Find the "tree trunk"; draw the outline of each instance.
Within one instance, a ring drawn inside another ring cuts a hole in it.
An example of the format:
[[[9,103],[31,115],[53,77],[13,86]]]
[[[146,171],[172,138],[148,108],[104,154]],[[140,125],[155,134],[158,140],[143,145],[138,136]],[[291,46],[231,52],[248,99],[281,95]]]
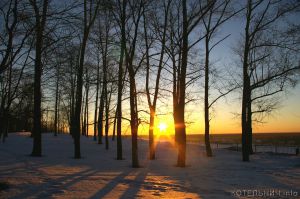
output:
[[[74,135],[74,139],[75,153],[75,157],[73,158],[77,159],[80,159],[81,157],[80,142],[80,133],[78,136],[78,133]]]
[[[115,114],[115,115],[113,123],[113,130],[112,141],[116,140],[115,139],[116,127],[117,111],[117,108]]]
[[[5,126],[4,133],[2,141],[4,143],[6,138],[8,137],[8,133],[10,124],[10,120],[9,107],[7,109],[8,114],[7,112],[6,126],[5,124]]]
[[[87,40],[88,35],[85,32],[83,39],[83,41],[81,47],[80,56],[80,60],[78,68],[77,77],[77,81],[76,86],[77,84],[76,95],[76,99],[74,117],[73,123],[74,129],[73,135],[74,139],[74,148],[75,146],[74,155],[75,159],[79,159],[81,158],[80,145],[80,126],[81,122],[80,121],[82,104],[82,100],[83,80],[83,70],[84,56]]]
[[[72,123],[74,123],[73,119],[74,120],[75,102],[75,94],[76,90],[75,86],[76,78],[72,78],[74,77],[71,75],[71,84],[70,99],[70,112],[69,121],[70,121],[69,123],[70,133],[73,138],[74,134],[74,124]],[[71,67],[71,74],[73,73],[73,67]],[[71,59],[71,64],[69,65],[73,66],[73,63]]]
[[[122,102],[123,82],[123,62],[126,46],[126,35],[125,31],[126,19],[126,8],[127,2],[128,1],[124,0],[122,1],[121,18],[121,25],[120,30],[121,28],[121,48],[118,72],[118,91],[117,110],[117,160],[121,160],[123,159],[122,146],[122,139],[121,135],[122,127]]]
[[[5,117],[4,115],[4,111],[2,107],[3,101],[0,106],[0,121],[4,121]],[[4,122],[0,122],[0,140],[1,138],[4,133]]]
[[[57,122],[58,120],[57,125],[57,133],[63,132],[63,129],[61,128],[62,126],[60,122],[59,123],[60,119],[60,111],[59,107],[60,107],[61,94],[59,92],[58,95],[58,103],[57,107],[58,105],[57,114]]]
[[[41,140],[41,84],[42,66],[41,59],[42,39],[42,35],[39,34],[41,33],[37,33],[36,52],[35,64],[34,85],[34,111],[33,132],[33,149],[31,155],[34,156],[41,156],[42,151]]]
[[[5,141],[5,139],[8,135],[9,128],[10,114],[9,112],[11,103],[12,102],[11,95],[12,77],[12,64],[11,64],[8,69],[8,81],[7,79],[8,85],[8,89],[4,95],[1,99],[0,112],[0,140],[2,135],[3,135],[2,140],[3,144]]]
[[[177,166],[180,167],[185,167],[186,165],[186,130],[184,118],[184,109],[180,106],[178,106],[177,109],[177,120],[176,118],[177,123],[175,129],[176,129],[178,142],[177,144],[178,150]]]
[[[86,105],[85,101],[85,97],[83,97],[82,102],[83,103],[81,113],[84,113],[82,114],[81,115],[81,135],[83,136],[87,133],[85,132],[86,130],[86,116],[85,118],[86,112],[85,105]]]
[[[87,5],[87,0],[85,0],[84,3],[84,22],[83,37],[81,45],[79,63],[77,75],[77,83],[76,98],[75,113],[73,122],[74,130],[73,135],[74,139],[75,153],[75,157],[76,159],[81,158],[80,147],[80,118],[81,112],[82,98],[83,76],[83,72],[84,58],[86,46],[88,39],[90,29],[97,15],[100,4],[98,0],[97,3],[96,7],[94,11],[90,10],[88,12]],[[88,17],[90,21],[89,22],[88,24]],[[92,5],[90,5],[90,8],[92,8]]]
[[[204,105],[204,109],[205,115],[204,117],[205,121],[205,139],[206,153],[207,157],[212,157],[212,152],[210,144],[210,129],[209,110],[209,39],[207,34],[205,42],[206,55],[205,58],[205,88]]]
[[[89,91],[89,80],[87,66],[86,68],[86,77],[87,75],[86,82],[87,80],[86,85],[86,92],[85,107],[85,116],[84,114],[85,120],[85,136],[87,136],[88,138],[89,130],[89,121],[88,116],[89,110],[88,106],[89,107],[88,101]]]
[[[121,119],[122,121],[122,95],[121,93],[120,95],[118,91],[118,98],[117,113],[117,160],[121,160],[123,159],[122,146],[121,127],[122,123]]]
[[[109,141],[108,137],[109,127],[109,111],[110,107],[111,95],[112,92],[110,90],[110,93],[108,97],[107,87],[106,85],[106,99],[105,114],[105,147],[107,151],[109,148]]]
[[[100,100],[99,112],[98,117],[98,144],[102,144],[103,132],[103,119],[104,107],[104,103],[105,93],[104,95],[105,89],[105,85],[103,82],[102,88]]]
[[[149,88],[150,66],[150,57],[149,52],[150,46],[148,40],[146,15],[145,14],[145,9],[143,9],[144,25],[145,40],[146,52],[146,63],[147,67],[146,78],[146,92],[149,110],[150,110],[150,114],[149,135],[149,159],[154,161],[155,157],[155,147],[154,132],[155,117],[156,109],[156,105],[158,97],[159,88],[161,72],[163,67],[163,61],[165,50],[166,34],[167,30],[168,18],[168,12],[171,1],[169,0],[166,7],[165,6],[164,15],[165,13],[164,19],[164,23],[163,34],[161,43],[161,47],[160,56],[156,78],[155,91],[154,90],[153,102],[151,102],[150,90]]]
[[[252,107],[251,100],[249,100],[251,102],[248,105],[248,116],[249,120],[248,127],[249,147],[249,152],[250,156],[252,154],[254,154],[253,149],[253,145],[252,140],[253,136],[252,131]]]
[[[248,59],[250,48],[250,37],[249,32],[250,28],[251,14],[252,9],[251,4],[252,4],[251,0],[249,2],[248,0],[247,11],[247,16],[245,30],[245,42],[244,46],[243,65],[243,85],[242,106],[242,114],[241,118],[242,122],[242,157],[243,161],[249,161],[249,119],[250,119],[248,114],[249,110],[249,103],[251,103],[251,100],[250,95],[251,97],[250,79],[248,73]]]
[[[8,114],[8,111],[4,108],[5,109],[1,108],[0,113],[0,122],[1,120],[0,127],[0,140],[2,135],[2,141],[5,142],[5,135],[7,131],[8,119],[9,119],[8,116],[9,112]]]
[[[94,141],[98,140],[97,139],[97,118],[98,102],[99,89],[100,85],[99,87],[100,81],[100,62],[98,59],[97,71],[97,75],[96,90],[96,98],[95,105],[94,120]]]
[[[154,122],[155,112],[151,106],[150,111],[150,117],[149,134],[149,158],[150,160],[154,160],[155,158],[155,148],[154,135],[153,130],[154,132]]]
[[[130,69],[132,69],[131,67],[133,66],[130,66],[129,74],[130,78],[130,108],[131,120],[130,122],[131,126],[132,144],[132,166],[133,168],[137,168],[139,167],[138,154],[138,139],[137,141],[138,135],[138,116],[136,100],[136,85],[133,70]]]
[[[242,104],[242,149],[243,161],[249,161],[249,157],[250,153],[249,148],[250,150],[249,143],[249,117],[248,112],[250,111],[249,108],[248,104],[249,102],[249,94],[250,84],[246,82],[249,82],[249,79],[247,75],[246,77],[244,77],[243,95]]]
[[[55,113],[54,120],[54,136],[57,136],[58,130],[58,103],[59,87],[59,70],[57,65],[56,78],[57,78],[56,81],[56,85],[55,100],[55,111],[54,115]]]
[[[178,145],[178,133],[176,128],[177,120],[177,115],[176,117],[177,113],[176,108],[178,98],[177,100],[177,77],[176,64],[176,60],[174,54],[174,52],[172,53],[173,57],[172,55],[172,59],[173,67],[172,65],[173,73],[173,86],[172,84],[173,88],[173,94],[172,92],[173,101],[173,115],[175,131],[175,136],[174,138],[176,148]]]
[[[44,0],[43,4],[43,8],[42,17],[40,17],[39,9],[35,2],[33,2],[33,6],[35,11],[36,27],[36,44],[35,49],[36,53],[35,60],[34,72],[35,70],[34,79],[34,102],[33,135],[33,147],[31,155],[34,156],[42,156],[41,129],[41,86],[42,64],[42,59],[43,37],[43,32],[45,27],[46,21],[46,17],[48,5],[48,0]]]
[[[176,111],[177,113],[175,114],[177,118],[176,131],[178,138],[178,153],[177,166],[181,167],[185,167],[186,163],[186,137],[185,116],[185,100],[186,78],[186,74],[188,55],[188,26],[187,15],[186,0],[183,0],[182,3],[183,22],[182,45],[182,59],[181,68],[178,74],[179,85],[179,91],[178,96],[179,98],[178,103],[176,106]]]

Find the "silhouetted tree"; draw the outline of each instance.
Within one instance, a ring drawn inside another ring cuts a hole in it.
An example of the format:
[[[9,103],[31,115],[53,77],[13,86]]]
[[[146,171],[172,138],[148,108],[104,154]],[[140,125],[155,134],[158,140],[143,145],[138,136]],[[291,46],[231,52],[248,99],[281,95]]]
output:
[[[229,87],[223,91],[216,97],[210,101],[209,98],[210,80],[209,80],[211,73],[210,68],[211,70],[210,57],[211,51],[219,44],[229,36],[229,34],[215,42],[213,42],[214,37],[217,31],[220,27],[222,25],[231,18],[241,11],[243,9],[239,9],[236,11],[232,10],[231,5],[232,1],[228,0],[224,1],[225,0],[216,1],[212,1],[212,3],[208,13],[206,17],[204,17],[202,21],[204,26],[204,34],[205,56],[204,70],[205,74],[204,97],[204,102],[205,138],[206,153],[207,157],[212,157],[212,152],[210,144],[210,119],[211,121],[210,114],[210,109],[214,103],[221,98],[228,94],[236,88],[234,87]]]
[[[116,3],[116,7],[117,12],[115,13],[114,14],[120,30],[120,36],[121,34],[120,41],[120,55],[119,59],[118,76],[118,86],[117,107],[116,111],[117,131],[117,160],[121,160],[123,159],[122,140],[121,133],[122,135],[122,104],[123,84],[123,80],[124,72],[123,67],[125,54],[126,44],[126,34],[125,30],[126,22],[126,14],[127,0],[123,0],[123,1],[118,0]]]
[[[43,36],[46,23],[47,14],[48,6],[48,0],[42,0],[42,10],[40,10],[40,5],[34,0],[30,0],[30,3],[34,11],[35,25],[35,57],[34,72],[35,70],[34,79],[34,111],[33,134],[33,149],[31,155],[34,156],[42,156],[41,131],[41,88],[42,64],[42,60],[43,40],[44,42]]]
[[[293,78],[295,70],[299,70],[299,49],[292,35],[299,34],[299,29],[293,26],[280,26],[281,21],[299,7],[300,3],[297,1],[267,1],[265,0],[257,1],[247,0],[245,29],[243,41],[243,53],[242,57],[243,65],[243,83],[242,106],[242,157],[243,161],[249,161],[249,156],[252,152],[252,113],[270,113],[278,104],[273,102],[267,103],[269,97],[281,91]],[[259,102],[257,106],[258,109],[253,110],[252,104]]]
[[[83,76],[83,69],[85,53],[87,43],[90,31],[99,10],[100,5],[100,1],[92,1],[84,0],[84,7],[83,28],[83,35],[80,47],[80,53],[78,65],[76,88],[76,100],[74,109],[74,114],[71,123],[71,127],[72,135],[74,139],[74,146],[75,148],[74,153],[74,157],[77,159],[81,158],[80,145],[80,120],[81,112],[82,98]]]
[[[151,100],[151,96],[149,84],[150,72],[150,55],[149,51],[151,46],[152,41],[148,41],[149,39],[147,28],[147,24],[151,20],[156,20],[151,18],[153,13],[148,16],[145,15],[145,8],[143,9],[144,25],[144,31],[146,55],[146,92],[149,109],[150,113],[149,136],[149,159],[151,160],[155,159],[155,149],[154,132],[153,134],[154,128],[156,111],[156,107],[158,96],[159,91],[160,81],[161,72],[163,68],[163,62],[165,51],[166,39],[166,35],[168,24],[168,18],[171,0],[166,1],[168,2],[163,1],[163,13],[162,17],[164,18],[162,25],[158,20],[162,20],[159,15],[156,19],[157,20],[154,24],[158,24],[156,27],[152,27],[152,31],[157,31],[158,38],[161,42],[161,49],[159,53],[160,56],[158,61],[156,78],[154,91],[153,100]],[[160,30],[162,33],[161,38],[160,38]],[[164,28],[161,31],[160,27]],[[159,3],[158,6],[162,6]],[[156,11],[158,10],[154,10],[154,12]]]
[[[136,49],[138,37],[139,30],[140,20],[142,16],[143,0],[138,1],[130,1],[128,8],[129,16],[131,16],[131,19],[127,21],[129,23],[126,30],[127,34],[132,36],[125,39],[128,44],[125,49],[125,59],[126,67],[128,71],[129,85],[129,91],[130,113],[130,122],[132,142],[132,167],[139,167],[138,154],[138,129],[139,123],[137,103],[136,77],[136,74],[141,65],[134,65],[134,60],[136,53]]]
[[[60,66],[59,63],[56,67],[56,80],[55,85],[56,83],[55,88],[55,102],[54,119],[54,136],[57,136],[58,132],[59,124],[59,96],[60,92],[59,88],[60,78]]]
[[[5,0],[0,2],[0,8],[1,12],[0,17],[2,24],[0,35],[1,40],[0,47],[1,45],[0,68],[0,74],[2,74],[16,59],[21,53],[26,44],[28,37],[32,34],[33,28],[27,26],[27,21],[28,23],[30,17],[26,11],[28,7],[24,2],[16,0]]]
[[[97,53],[97,64],[96,81],[96,98],[95,103],[94,120],[94,141],[98,140],[97,139],[98,129],[98,119],[97,121],[98,115],[98,103],[99,95],[100,79],[101,81],[100,76],[100,55],[101,54]]]
[[[187,1],[181,1],[177,6],[175,3],[173,14],[175,19],[171,17],[173,21],[169,23],[172,24],[170,31],[170,43],[169,52],[173,66],[172,65],[173,85],[173,89],[172,93],[173,97],[173,112],[175,131],[175,139],[178,150],[177,166],[181,167],[185,167],[186,153],[186,132],[185,115],[186,93],[187,82],[186,81],[187,76],[188,60],[188,55],[189,51],[195,44],[199,42],[199,39],[189,45],[189,36],[194,29],[198,26],[200,21],[208,11],[213,1],[208,2],[204,3],[193,2],[189,7],[189,13],[187,10]]]

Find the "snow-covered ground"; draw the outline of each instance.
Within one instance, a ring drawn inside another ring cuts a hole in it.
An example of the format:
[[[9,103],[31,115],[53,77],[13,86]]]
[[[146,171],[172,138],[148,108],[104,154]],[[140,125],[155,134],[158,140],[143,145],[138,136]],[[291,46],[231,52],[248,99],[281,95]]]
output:
[[[241,161],[241,153],[224,149],[214,149],[215,156],[211,158],[205,157],[204,148],[196,144],[187,144],[187,168],[181,168],[175,167],[177,154],[172,142],[165,140],[160,140],[157,145],[157,159],[153,161],[147,160],[147,140],[139,140],[139,153],[141,168],[131,168],[131,142],[129,138],[123,140],[124,160],[115,160],[116,154],[116,142],[110,142],[110,150],[105,150],[105,145],[98,145],[91,138],[81,137],[82,159],[73,159],[73,145],[72,138],[68,135],[59,135],[55,137],[51,134],[43,134],[43,157],[29,157],[32,147],[32,139],[27,136],[16,134],[10,134],[6,142],[0,144],[0,183],[8,183],[10,188],[0,191],[0,198],[210,198],[258,198],[263,196],[267,198],[300,198],[300,156],[285,155],[275,155],[262,153],[251,156],[251,162],[246,163]]]
[[[296,149],[300,147],[295,145],[288,146],[280,145],[282,146],[274,145],[267,145],[257,144],[253,144],[253,151],[259,153],[263,152],[267,152],[281,154],[288,154],[292,155],[296,154]],[[211,143],[211,147],[214,149],[223,148],[230,148],[234,150],[239,149],[237,150],[241,150],[241,144],[231,143]],[[204,148],[205,144],[203,143],[202,142],[200,146],[203,146]]]

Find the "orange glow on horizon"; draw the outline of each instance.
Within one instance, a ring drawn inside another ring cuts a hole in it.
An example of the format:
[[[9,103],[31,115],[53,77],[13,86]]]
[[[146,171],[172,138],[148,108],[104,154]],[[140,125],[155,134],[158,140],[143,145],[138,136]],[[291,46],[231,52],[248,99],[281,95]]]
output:
[[[264,123],[253,123],[253,133],[281,133],[300,132],[300,113],[298,108],[300,105],[300,85],[297,93],[295,93],[293,98],[289,98],[283,103],[281,108],[273,112],[273,114],[265,118]],[[218,104],[215,105],[213,115],[210,124],[210,134],[241,134],[241,119],[234,114],[236,113],[240,113],[240,106],[239,102],[227,100],[231,103],[227,103],[221,100]],[[162,106],[162,108],[156,110],[154,129],[154,135],[168,136],[172,137],[175,133],[174,119],[171,106]],[[204,134],[204,116],[201,103],[197,104],[191,104],[186,106],[185,117],[186,134]],[[141,123],[138,128],[138,135],[149,135],[149,114],[141,112],[139,116],[146,121]],[[126,120],[122,120],[122,135],[131,135],[130,128],[130,123]],[[89,125],[89,134],[93,136],[94,129],[94,125]],[[109,135],[112,135],[113,129],[113,123],[109,127]],[[129,118],[129,112],[124,111],[124,117]],[[89,122],[93,121],[93,115],[91,114]],[[141,107],[142,108],[147,109],[147,107]],[[124,108],[126,110],[125,105]]]

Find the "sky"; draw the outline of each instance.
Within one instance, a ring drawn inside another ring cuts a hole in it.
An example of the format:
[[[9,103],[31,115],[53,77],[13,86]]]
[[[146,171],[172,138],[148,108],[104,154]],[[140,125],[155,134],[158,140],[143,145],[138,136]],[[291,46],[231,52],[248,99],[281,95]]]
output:
[[[263,123],[253,123],[253,133],[271,133],[294,132],[300,132],[300,84],[295,87],[281,93],[279,96],[282,102],[277,110],[276,110],[263,121]],[[235,115],[241,113],[241,100],[239,97],[240,93],[233,92],[216,103],[212,112],[212,116],[210,128],[211,130],[211,134],[234,133],[241,133],[241,120]],[[232,66],[238,58],[234,53],[232,49],[236,47],[242,36],[241,35],[244,29],[244,22],[242,16],[238,16],[224,25],[220,30],[221,37],[230,34],[230,36],[214,49],[210,61],[215,63],[217,67],[223,68],[223,69],[227,67],[232,68]],[[187,134],[204,134],[204,113],[203,109],[204,105],[203,99],[203,88],[201,92],[201,85],[198,81],[193,87],[198,91],[200,90],[197,101],[191,103],[186,106],[186,127]],[[171,96],[165,96],[162,103],[158,103],[155,130],[155,134],[174,134],[174,128],[172,110],[172,100]],[[148,134],[148,126],[146,123],[142,123],[139,127],[139,134]],[[123,115],[129,115],[129,103],[128,100],[123,102]],[[130,135],[130,130],[129,123],[125,121],[123,123],[123,128],[124,134]],[[147,102],[144,98],[139,107],[141,109],[148,110]],[[150,119],[147,114],[140,113],[139,115],[143,121]],[[159,125],[166,125],[166,129],[160,130]],[[143,86],[144,80],[136,81]],[[293,19],[295,22],[298,16],[294,15]],[[203,85],[203,78],[199,80]],[[90,128],[90,132],[92,132],[92,128]],[[109,130],[112,131],[112,126]],[[200,50],[202,44],[200,43]]]
[[[263,123],[253,123],[253,133],[279,133],[300,132],[300,85],[297,85],[297,87],[286,92],[283,92],[281,96],[282,102],[279,108],[266,118]],[[230,134],[232,133],[237,134],[241,133],[241,123],[240,118],[236,116],[237,113],[241,113],[241,105],[236,93],[233,93],[217,102],[214,107],[213,116],[210,125],[210,134]],[[186,112],[185,116],[186,120],[186,130],[187,134],[204,134],[204,116],[203,107],[204,105],[202,100],[197,100],[195,103],[186,105]],[[172,111],[172,99],[169,97],[164,99],[164,103],[158,103],[156,120],[154,132],[156,134],[174,134],[174,127]],[[147,123],[141,123],[139,126],[139,135],[147,135],[149,127]],[[123,127],[122,131],[124,135],[130,135],[130,129],[129,122],[123,119]],[[128,101],[123,101],[123,116],[126,117],[129,115],[129,110]],[[147,114],[140,113],[139,116],[143,120],[150,119]],[[140,109],[147,110],[147,104],[143,100],[143,105],[139,106]],[[160,132],[159,125],[166,125],[166,129]],[[88,133],[93,134],[93,128],[91,125]],[[110,127],[110,135],[112,132],[112,124]]]
[[[300,132],[300,85],[297,85],[296,87],[287,91],[282,93],[280,97],[282,100],[280,107],[264,120],[264,123],[256,124],[254,122],[253,129],[254,133],[273,132]],[[240,118],[234,115],[241,113],[241,100],[238,98],[239,94],[237,92],[233,92],[223,99],[222,99],[214,106],[213,115],[211,122],[211,133],[241,133],[241,123]],[[221,37],[230,34],[230,36],[214,49],[211,58],[211,62],[215,62],[216,66],[222,68],[231,67],[237,57],[234,57],[232,48],[236,46],[241,37],[242,32],[244,29],[244,24],[243,17],[239,16],[225,24],[219,31]],[[186,106],[186,118],[187,134],[203,134],[204,130],[204,124],[203,99],[203,88],[201,91],[201,81],[203,84],[203,78],[193,86],[199,93],[197,94],[198,100]],[[157,112],[156,125],[155,129],[156,133],[165,133],[171,134],[174,132],[174,128],[172,110],[172,100],[171,96],[167,96],[163,99],[163,103],[158,103]],[[142,123],[139,127],[139,134],[148,134],[148,124]],[[129,113],[128,100],[123,102],[124,111],[123,115],[128,117]],[[124,120],[123,125],[124,134],[130,134],[129,123]],[[145,98],[142,103],[141,109],[148,110],[147,103]],[[150,118],[147,114],[139,113],[143,121]],[[161,123],[167,127],[161,132],[158,127]],[[90,121],[92,121],[94,111],[91,108],[90,113]],[[298,15],[293,16],[293,20],[297,22]],[[143,86],[145,79],[137,82]],[[92,135],[93,128],[91,124],[89,131]],[[112,126],[111,124],[110,133],[112,130]],[[202,44],[200,43],[200,50]]]
[[[295,88],[282,96],[283,100],[279,108],[264,120],[264,123],[253,123],[253,133],[272,133],[295,132],[300,132],[300,109],[299,111],[300,103],[300,84]],[[241,109],[240,102],[230,95],[225,99],[223,99],[218,102],[215,107],[214,116],[211,121],[211,134],[234,133],[241,133],[241,123],[240,118],[235,116],[235,113],[240,113]],[[199,103],[187,106],[186,108],[187,134],[204,134],[204,121],[203,102],[199,100]],[[174,132],[173,117],[171,112],[169,114],[157,116],[156,128],[155,129],[156,133],[166,134],[171,134]],[[139,134],[148,134],[148,125],[144,124],[139,126]],[[159,131],[158,127],[161,123],[166,124],[167,128],[163,133]],[[166,110],[171,108],[161,107],[157,112],[166,112]],[[126,134],[130,134],[129,130]]]
[[[264,119],[263,123],[253,123],[253,133],[271,133],[294,132],[300,132],[300,85],[298,84],[295,88],[291,88],[280,94],[281,103],[278,108],[278,109]],[[240,118],[235,115],[241,113],[241,100],[237,98],[239,94],[237,92],[233,92],[223,99],[217,102],[214,108],[213,115],[210,126],[212,134],[233,133],[241,133],[241,123]],[[219,67],[230,67],[236,58],[233,57],[233,52],[232,48],[237,45],[238,42],[244,29],[244,23],[241,17],[237,17],[223,26],[220,32],[224,35],[230,34],[230,37],[215,48],[211,58]],[[204,134],[204,123],[203,100],[199,100],[193,104],[186,105],[187,134]],[[156,111],[163,113],[169,113],[165,115],[159,115],[157,118],[155,133],[173,133],[174,129],[172,111],[172,99],[168,97],[169,101],[168,105],[164,104]],[[140,125],[139,130],[139,134],[148,134],[148,125]],[[157,127],[162,123],[166,124],[167,128],[162,132]],[[200,87],[196,85],[195,88]],[[294,16],[293,19],[298,16]]]

